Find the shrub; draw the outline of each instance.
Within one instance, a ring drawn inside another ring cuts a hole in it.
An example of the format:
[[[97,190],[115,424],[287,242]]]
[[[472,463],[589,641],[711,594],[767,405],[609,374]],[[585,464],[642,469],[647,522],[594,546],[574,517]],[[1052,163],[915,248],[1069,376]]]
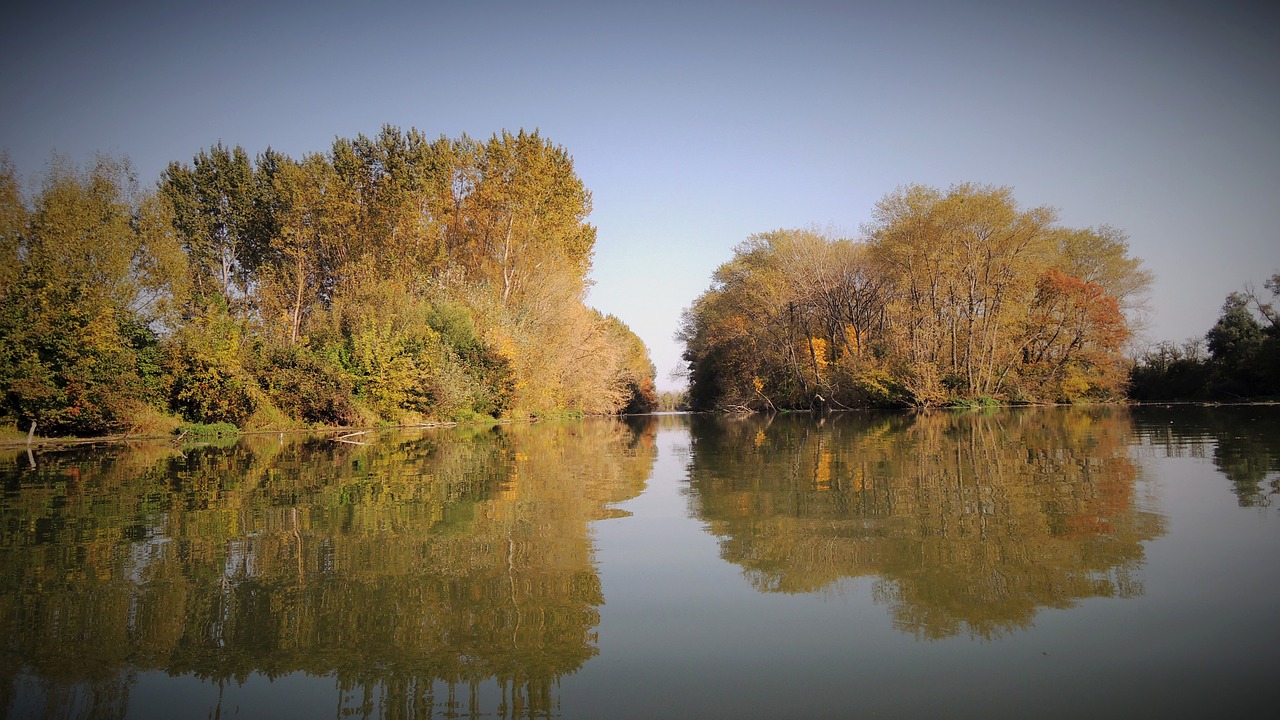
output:
[[[203,438],[206,437],[234,437],[240,435],[240,429],[235,425],[224,422],[217,422],[213,423],[186,423],[178,426],[173,433],[182,436]]]
[[[294,346],[273,348],[264,351],[255,373],[259,384],[273,403],[290,419],[329,425],[351,425],[360,416],[353,403],[354,385],[349,375],[331,363],[314,355],[306,348]]]

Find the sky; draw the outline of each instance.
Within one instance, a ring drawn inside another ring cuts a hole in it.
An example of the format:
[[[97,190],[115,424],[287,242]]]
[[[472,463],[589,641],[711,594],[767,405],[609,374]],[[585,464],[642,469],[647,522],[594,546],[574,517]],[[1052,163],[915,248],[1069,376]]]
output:
[[[29,184],[37,183],[56,153],[84,165],[98,152],[129,158],[143,185],[153,184],[169,161],[186,161],[213,144],[242,145],[252,156],[269,146],[296,157],[389,124],[435,136],[486,138],[503,130],[534,129],[569,152],[594,201],[590,221],[598,228],[589,304],[626,322],[650,347],[661,389],[676,389],[681,347],[674,339],[681,311],[709,286],[712,272],[750,235],[781,228],[816,227],[856,239],[879,198],[915,182],[941,188],[966,181],[1010,187],[1022,207],[1053,206],[1067,227],[1115,226],[1129,234],[1131,252],[1155,275],[1144,341],[1185,340],[1211,328],[1226,295],[1280,271],[1280,12],[1261,2],[780,2],[555,2],[169,2],[23,3],[1,24],[0,145]]]

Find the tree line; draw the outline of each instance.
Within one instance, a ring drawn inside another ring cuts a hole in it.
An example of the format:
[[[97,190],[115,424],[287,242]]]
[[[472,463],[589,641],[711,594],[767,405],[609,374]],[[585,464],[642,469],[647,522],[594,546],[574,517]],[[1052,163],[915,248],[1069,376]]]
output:
[[[359,425],[571,413],[604,414],[645,411],[655,406],[654,371],[644,344],[623,322],[584,305],[596,231],[586,220],[592,203],[567,151],[532,132],[502,132],[485,141],[429,137],[387,125],[375,137],[338,138],[329,150],[294,159],[270,148],[253,159],[240,147],[211,146],[188,162],[171,162],[153,188],[141,190],[127,163],[103,156],[83,171],[56,158],[36,192],[26,199],[12,163],[0,161],[0,360],[0,419],[24,428],[33,421],[49,433],[93,434],[166,428],[182,421],[268,428],[305,424]]]
[[[685,311],[677,338],[684,342],[692,406],[701,409],[767,410],[866,405],[930,405],[993,402],[1064,402],[1114,399],[1124,395],[1130,366],[1123,353],[1153,276],[1130,253],[1125,233],[1110,227],[1075,229],[1060,226],[1051,207],[1021,208],[1008,188],[963,183],[945,191],[917,184],[901,188],[880,200],[861,239],[848,239],[813,230],[780,230],[754,235],[735,248],[734,257],[716,270],[711,287]]]
[[[1161,342],[1140,355],[1133,369],[1131,394],[1134,399],[1147,402],[1186,401],[1238,401],[1280,395],[1280,311],[1275,307],[1280,295],[1280,272],[1263,281],[1269,297],[1248,286],[1242,291],[1230,293],[1225,300],[1218,319],[1203,337],[1195,337],[1181,343]]]

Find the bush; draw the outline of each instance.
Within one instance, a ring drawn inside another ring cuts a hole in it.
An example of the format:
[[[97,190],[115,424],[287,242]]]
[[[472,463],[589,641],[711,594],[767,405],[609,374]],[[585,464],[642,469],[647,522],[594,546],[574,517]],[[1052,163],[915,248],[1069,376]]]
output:
[[[492,416],[474,411],[474,410],[467,408],[455,412],[451,420],[460,424],[491,424],[497,421]]]
[[[252,393],[245,379],[228,374],[224,369],[203,363],[197,358],[185,356],[180,349],[169,365],[170,386],[169,397],[171,406],[186,419],[195,423],[227,423],[235,425],[242,423],[257,409]]]
[[[186,423],[179,426],[175,429],[174,434],[181,436],[202,438],[213,437],[237,437],[240,433],[240,429],[235,425],[224,422],[214,423]]]
[[[197,423],[228,423],[240,425],[257,410],[255,380],[244,370],[241,351],[244,334],[241,324],[231,315],[225,299],[216,297],[201,300],[193,310],[193,316],[168,345],[164,360],[165,388],[171,408],[188,420]]]
[[[270,399],[288,418],[304,422],[331,425],[352,425],[360,415],[353,402],[354,385],[350,377],[332,364],[314,355],[305,348],[295,346],[267,349],[255,372],[259,384]]]
[[[125,427],[127,433],[131,435],[150,436],[161,436],[173,434],[181,424],[181,420],[175,416],[151,406],[138,402],[129,412]]]

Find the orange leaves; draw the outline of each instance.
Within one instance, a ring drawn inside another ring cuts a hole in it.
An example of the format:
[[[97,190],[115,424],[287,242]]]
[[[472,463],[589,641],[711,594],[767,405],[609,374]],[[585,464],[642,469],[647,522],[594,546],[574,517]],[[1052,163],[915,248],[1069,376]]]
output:
[[[1036,284],[1036,294],[1028,314],[1024,346],[1024,374],[1041,385],[1039,392],[1054,396],[1048,399],[1068,401],[1090,396],[1112,396],[1123,387],[1124,370],[1119,350],[1130,334],[1117,300],[1105,292],[1100,284],[1091,283],[1052,268],[1042,273]]]
[[[1116,397],[1124,385],[1122,348],[1130,336],[1127,313],[1140,310],[1150,276],[1129,253],[1124,233],[1109,227],[1077,231],[1056,226],[1055,210],[1045,207],[1022,208],[1007,187],[961,184],[943,191],[916,184],[899,189],[879,202],[861,240],[838,239],[810,230],[781,230],[752,236],[735,248],[735,257],[715,271],[711,286],[686,313],[678,338],[685,341],[695,407],[810,408],[816,395],[843,405],[878,402],[927,405],[955,400],[1026,400]],[[752,388],[752,377],[763,378],[765,388]]]
[[[1130,334],[1116,299],[1106,294],[1101,285],[1090,283],[1052,268],[1043,273],[1038,281],[1036,297],[1031,312],[1031,317],[1040,320],[1032,323],[1047,329],[1058,329],[1067,332],[1075,345],[1085,345],[1104,350],[1118,350]]]

